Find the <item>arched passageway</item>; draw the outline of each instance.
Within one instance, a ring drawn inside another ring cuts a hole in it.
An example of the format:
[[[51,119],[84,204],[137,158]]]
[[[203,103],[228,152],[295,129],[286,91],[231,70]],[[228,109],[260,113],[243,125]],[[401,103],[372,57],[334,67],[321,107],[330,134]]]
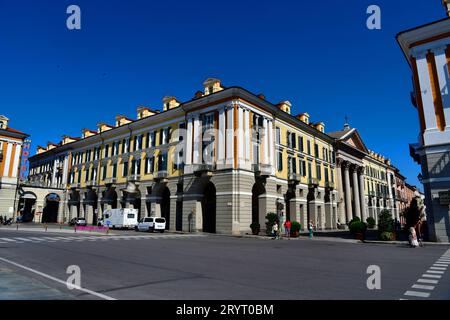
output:
[[[170,227],[170,191],[168,187],[165,187],[162,193],[161,204],[160,203],[161,209],[161,217],[164,217],[166,221],[166,229],[168,230]]]
[[[19,200],[19,210],[22,217],[22,222],[29,222],[33,221],[35,212],[35,206],[37,197],[34,193],[30,192],[26,192],[21,195],[21,196]]]
[[[202,210],[203,232],[216,233],[216,188],[212,182],[208,182],[204,190],[202,202]]]
[[[265,187],[264,186],[262,182],[258,181],[253,185],[252,192],[252,222],[256,222],[262,224],[266,221],[261,221],[261,216],[265,214],[263,212],[261,215],[261,211],[264,211],[264,207],[261,202],[260,196],[266,193]]]
[[[58,218],[58,214],[60,198],[57,194],[53,193],[49,193],[45,198],[45,204],[43,210],[42,218],[41,222],[46,223],[56,223]]]

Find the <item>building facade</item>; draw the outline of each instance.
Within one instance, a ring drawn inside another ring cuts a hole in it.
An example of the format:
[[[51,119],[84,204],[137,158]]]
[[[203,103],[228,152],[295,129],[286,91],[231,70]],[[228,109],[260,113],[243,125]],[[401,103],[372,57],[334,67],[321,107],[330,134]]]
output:
[[[0,115],[0,215],[10,218],[14,216],[16,209],[16,203],[15,203],[17,188],[19,180],[19,171],[22,149],[24,142],[28,135],[10,127],[9,124],[9,119],[4,116]]]
[[[411,95],[412,101],[418,112],[420,127],[419,139],[417,143],[410,145],[411,155],[415,161],[421,165],[422,170],[421,177],[425,192],[429,233],[432,240],[446,242],[450,241],[450,222],[449,203],[443,198],[448,198],[450,189],[450,104],[449,91],[450,31],[450,18],[445,19],[399,33],[397,39],[412,70],[414,91]],[[447,13],[450,6],[450,1],[444,0]]]
[[[48,143],[46,147],[38,147],[37,154],[30,158],[29,180],[23,191],[39,186],[50,191],[35,209],[42,222],[66,222],[76,216],[85,217],[89,223],[96,224],[104,209],[131,207],[139,210],[139,216],[162,216],[166,218],[168,228],[173,230],[236,234],[250,232],[250,224],[257,221],[265,230],[265,217],[268,212],[278,213],[282,223],[286,219],[299,221],[304,229],[310,220],[320,229],[335,229],[339,222],[343,225],[352,218],[341,206],[346,191],[339,190],[342,171],[336,157],[342,145],[349,144],[325,133],[325,124],[321,122],[312,123],[308,114],[291,115],[291,102],[283,101],[275,105],[266,100],[263,95],[255,95],[239,87],[224,87],[218,79],[209,78],[205,81],[203,91],[198,91],[192,100],[182,103],[174,97],[164,97],[162,112],[145,107],[138,107],[136,121],[119,114],[114,124],[99,123],[96,130],[83,129],[81,138],[64,136],[59,143]],[[358,164],[364,172],[365,167],[382,166],[388,171],[389,166],[382,158],[378,159],[365,150]],[[362,196],[358,193],[357,199],[367,204],[372,186],[361,188]],[[365,215],[371,215],[388,205],[384,203],[362,209]]]

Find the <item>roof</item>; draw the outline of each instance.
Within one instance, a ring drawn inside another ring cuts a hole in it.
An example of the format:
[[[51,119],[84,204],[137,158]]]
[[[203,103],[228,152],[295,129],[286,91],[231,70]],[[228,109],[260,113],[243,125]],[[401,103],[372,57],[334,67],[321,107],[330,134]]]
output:
[[[22,135],[26,137],[30,136],[29,135],[21,131],[14,129],[10,127],[8,127],[4,129],[0,129],[0,133],[5,132],[3,131],[9,132],[15,134]]]
[[[337,139],[341,139],[343,137],[348,133],[349,133],[350,130],[342,130],[333,132],[326,133],[333,138]]]

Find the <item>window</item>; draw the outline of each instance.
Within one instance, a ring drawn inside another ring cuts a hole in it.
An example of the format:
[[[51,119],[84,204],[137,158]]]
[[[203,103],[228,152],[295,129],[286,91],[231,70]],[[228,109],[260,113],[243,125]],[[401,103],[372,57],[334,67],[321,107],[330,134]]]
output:
[[[130,141],[128,137],[127,139],[123,139],[122,142],[122,154],[130,152],[129,151],[129,145]]]
[[[321,166],[322,165],[318,164],[316,166],[316,178],[320,180],[321,180],[322,176],[321,170]]]
[[[96,181],[97,177],[97,168],[93,168],[91,172],[91,181]]]
[[[109,146],[107,143],[104,148],[104,157],[107,158],[109,157]]]
[[[86,168],[85,173],[85,180],[86,182],[89,181],[89,175],[90,171],[89,168]]]
[[[324,167],[324,177],[326,182],[330,181],[329,180],[329,171],[328,167]]]
[[[146,174],[150,174],[153,173],[154,169],[154,156],[150,157],[147,157],[145,163],[145,172]]]
[[[123,162],[123,172],[122,176],[124,177],[127,177],[128,175],[128,162]]]
[[[280,151],[278,151],[277,162],[277,168],[279,172],[283,170],[283,153]]]
[[[307,152],[310,156],[311,154],[311,144],[309,140],[307,140]]]
[[[300,172],[301,176],[305,177],[306,175],[306,161],[302,160],[300,160]]]
[[[117,163],[114,163],[112,167],[112,178],[116,178],[117,176]]]
[[[0,129],[4,129],[5,125],[4,122],[0,121]]]
[[[275,137],[276,139],[275,140],[276,144],[280,144],[281,142],[281,129],[278,127],[276,127],[276,137]]]
[[[291,148],[295,149],[296,147],[296,135],[297,134],[293,133],[291,135]]]
[[[132,170],[132,174],[137,175],[139,175],[141,170],[140,171],[141,167],[141,163],[140,159],[133,159],[132,162],[132,166],[131,164],[132,169],[130,170]]]
[[[103,166],[102,171],[102,180],[105,180],[107,177],[107,166],[105,166],[107,165]]]
[[[308,162],[308,177],[311,178],[313,177],[312,172],[312,163],[310,162]]]
[[[319,158],[319,148],[318,144],[315,144],[314,147],[314,152],[315,152],[314,156],[317,158]]]
[[[165,152],[161,154],[160,154],[158,158],[158,171],[167,171],[167,153]]]
[[[303,152],[304,151],[303,138],[304,137],[300,136],[298,138],[298,145],[299,151]]]

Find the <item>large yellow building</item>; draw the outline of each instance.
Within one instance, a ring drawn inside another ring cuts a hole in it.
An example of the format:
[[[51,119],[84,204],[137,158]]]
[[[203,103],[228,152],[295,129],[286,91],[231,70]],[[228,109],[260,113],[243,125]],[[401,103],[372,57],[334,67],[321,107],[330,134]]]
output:
[[[276,212],[281,218],[299,221],[304,228],[311,219],[319,229],[335,229],[338,223],[338,207],[343,206],[337,188],[342,175],[338,175],[336,163],[337,139],[325,133],[325,125],[321,122],[312,123],[307,113],[292,115],[290,101],[272,104],[262,95],[255,95],[240,87],[223,87],[219,79],[209,78],[204,83],[203,90],[196,93],[193,99],[182,103],[174,97],[164,97],[162,111],[138,106],[136,121],[118,114],[113,124],[98,123],[96,130],[83,129],[81,138],[64,136],[60,142],[38,148],[37,154],[30,159],[29,185],[40,186],[57,189],[48,201],[43,202],[42,222],[64,222],[75,216],[85,216],[89,223],[95,223],[106,208],[132,207],[139,209],[140,216],[165,216],[169,229],[187,231],[198,231],[239,234],[249,232],[251,222],[259,222],[263,230],[267,212]],[[48,202],[60,204],[46,209]],[[382,160],[367,161],[377,163]]]

